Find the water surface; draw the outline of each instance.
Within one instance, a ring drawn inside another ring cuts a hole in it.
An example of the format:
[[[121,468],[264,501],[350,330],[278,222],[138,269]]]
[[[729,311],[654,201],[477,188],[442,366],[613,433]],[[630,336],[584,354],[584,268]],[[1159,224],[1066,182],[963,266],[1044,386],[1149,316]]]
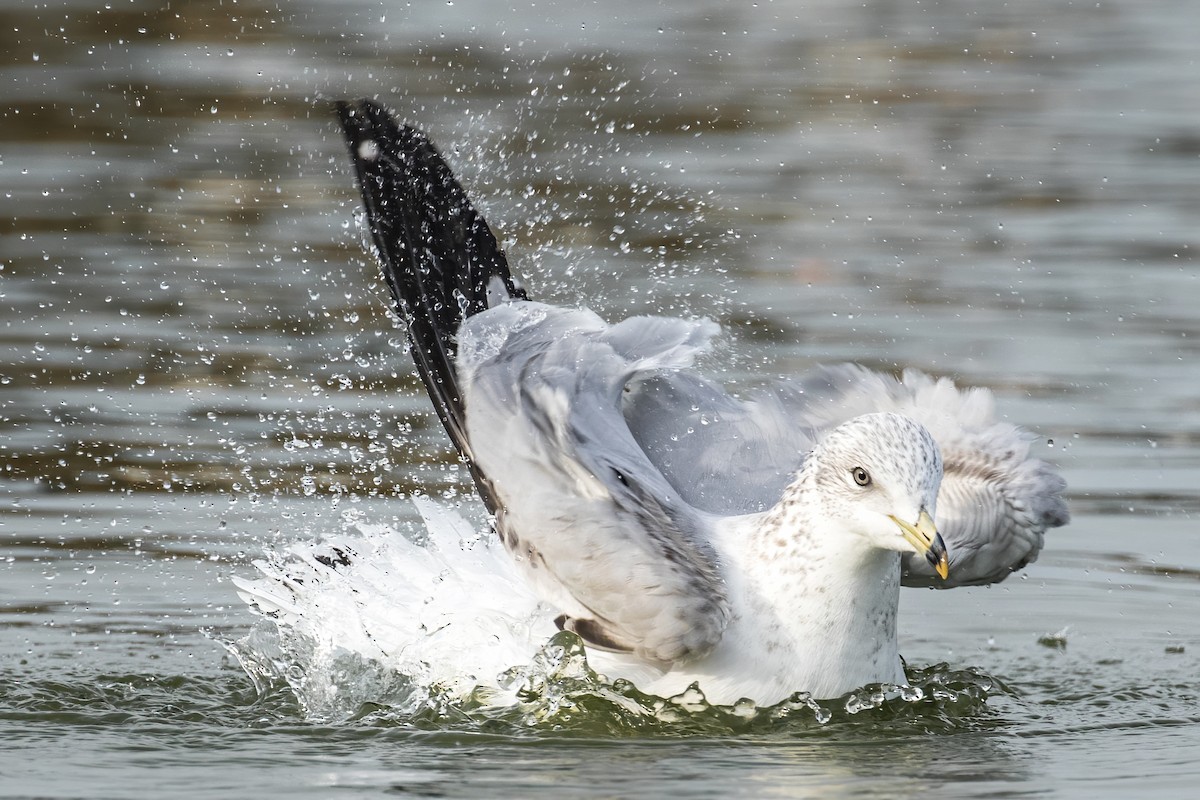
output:
[[[686,3],[428,3],[246,3],[4,4],[0,152],[0,796],[106,797],[391,794],[402,796],[821,796],[1181,796],[1195,785],[1200,754],[1197,695],[1200,474],[1200,289],[1196,259],[1200,210],[1200,81],[1195,8],[1181,0],[1083,5],[1062,2]],[[901,634],[909,665],[978,668],[1007,687],[966,713],[895,721],[877,716],[722,735],[614,734],[571,728],[429,724],[375,715],[334,723],[309,720],[284,686],[260,693],[222,647],[256,625],[228,582],[267,548],[341,529],[346,508],[380,521],[409,518],[408,491],[467,495],[467,486],[407,364],[374,264],[362,254],[354,183],[328,107],[333,97],[376,95],[428,130],[457,167],[538,296],[614,314],[652,311],[712,315],[731,338],[707,366],[738,387],[824,361],[855,360],[884,370],[912,366],[993,389],[1003,417],[1039,432],[1038,453],[1063,465],[1074,518],[1024,574],[989,589],[905,593]]]

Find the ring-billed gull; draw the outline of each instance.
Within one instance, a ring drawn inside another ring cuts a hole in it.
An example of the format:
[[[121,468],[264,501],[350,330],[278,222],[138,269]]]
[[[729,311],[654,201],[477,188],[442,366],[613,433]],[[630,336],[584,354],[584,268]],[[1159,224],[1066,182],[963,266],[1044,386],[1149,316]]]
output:
[[[573,631],[602,656],[604,671],[660,695],[675,694],[696,681],[711,702],[728,703],[744,697],[771,704],[798,690],[833,698],[870,682],[904,683],[897,642],[896,615],[901,583],[942,587],[996,582],[1037,557],[1046,529],[1067,522],[1063,481],[1053,467],[1029,454],[1030,435],[995,419],[990,395],[910,371],[897,378],[853,366],[831,367],[739,400],[688,369],[719,329],[710,321],[644,316],[609,325],[587,309],[558,308],[531,301],[512,275],[494,236],[428,138],[370,100],[338,105],[378,255],[434,407],[472,475],[507,551],[561,628]]]

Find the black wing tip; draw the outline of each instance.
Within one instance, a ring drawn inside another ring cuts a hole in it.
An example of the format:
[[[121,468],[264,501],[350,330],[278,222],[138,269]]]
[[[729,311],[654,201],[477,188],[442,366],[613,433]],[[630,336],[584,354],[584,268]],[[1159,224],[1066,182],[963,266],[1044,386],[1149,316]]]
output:
[[[500,507],[493,489],[471,460],[465,427],[465,413],[455,367],[457,333],[464,319],[489,307],[488,288],[496,277],[502,280],[510,299],[525,299],[525,293],[514,283],[503,252],[483,217],[478,213],[446,160],[422,130],[404,123],[385,105],[370,99],[338,100],[334,105],[356,173],[371,235],[399,317],[405,322],[417,367],[438,414],[461,455],[466,458],[481,494],[493,514]]]
[[[343,99],[334,101],[335,112],[345,127],[358,129],[374,126],[384,126],[398,130],[410,131],[427,140],[426,134],[418,127],[401,121],[392,109],[380,102],[369,98]]]
[[[502,248],[485,220],[474,207],[451,167],[423,130],[401,122],[393,111],[375,100],[339,100],[334,103],[367,209],[371,232],[396,296],[397,311],[406,319],[412,319],[404,306],[418,299],[415,295],[437,295],[433,305],[447,308],[455,294],[465,303],[463,317],[453,321],[447,311],[433,316],[442,337],[452,336],[463,319],[487,309],[492,302],[488,290],[493,279],[499,279],[510,300],[528,300],[526,291],[512,275]]]
[[[355,100],[339,100],[334,103],[335,111],[348,143],[356,144],[371,136],[371,132],[379,120],[394,122],[383,106],[375,101],[366,98]]]
[[[356,100],[337,100],[334,106],[345,140],[355,164],[361,169],[360,160],[372,161],[386,150],[412,155],[422,152],[431,152],[437,159],[441,158],[429,137],[423,130],[413,125],[402,122],[389,108],[374,100],[364,98]],[[370,158],[362,146],[367,142],[375,142],[376,148]]]

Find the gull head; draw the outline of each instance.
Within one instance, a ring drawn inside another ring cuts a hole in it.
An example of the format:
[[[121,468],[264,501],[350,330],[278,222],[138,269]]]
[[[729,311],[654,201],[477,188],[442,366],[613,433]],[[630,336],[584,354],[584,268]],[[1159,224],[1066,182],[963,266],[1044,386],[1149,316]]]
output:
[[[821,496],[822,514],[831,521],[835,520],[846,535],[861,536],[872,548],[902,552],[914,552],[925,557],[944,580],[949,572],[945,545],[933,522],[943,470],[939,448],[927,428],[914,420],[895,413],[873,413],[854,418],[830,431],[804,465]]]

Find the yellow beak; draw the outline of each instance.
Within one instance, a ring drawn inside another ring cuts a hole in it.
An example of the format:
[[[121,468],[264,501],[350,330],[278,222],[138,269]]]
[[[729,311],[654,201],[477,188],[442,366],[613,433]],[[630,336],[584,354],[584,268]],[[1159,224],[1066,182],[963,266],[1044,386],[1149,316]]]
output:
[[[924,555],[926,559],[934,568],[939,576],[944,580],[948,577],[948,563],[946,546],[932,519],[926,510],[922,509],[915,526],[890,514],[890,517],[900,528],[905,539],[912,544],[918,553]]]

